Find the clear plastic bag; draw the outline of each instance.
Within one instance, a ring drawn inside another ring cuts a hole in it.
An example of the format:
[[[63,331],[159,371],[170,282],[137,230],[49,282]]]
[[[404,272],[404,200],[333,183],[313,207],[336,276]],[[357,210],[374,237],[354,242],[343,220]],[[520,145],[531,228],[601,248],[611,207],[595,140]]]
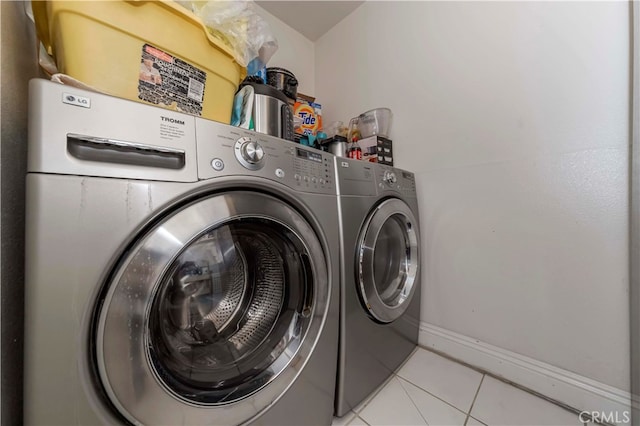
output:
[[[188,9],[201,18],[212,34],[222,40],[233,50],[236,61],[242,66],[247,67],[251,62],[251,68],[258,69],[265,66],[268,61],[278,48],[278,44],[268,24],[257,12],[253,1],[239,0],[212,0],[208,1],[177,1],[184,7]],[[249,69],[250,74],[254,73]]]

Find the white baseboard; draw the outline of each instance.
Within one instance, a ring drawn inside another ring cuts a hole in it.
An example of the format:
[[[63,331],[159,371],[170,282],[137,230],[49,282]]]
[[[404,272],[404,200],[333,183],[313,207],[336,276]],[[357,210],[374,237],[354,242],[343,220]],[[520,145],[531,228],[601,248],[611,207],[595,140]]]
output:
[[[623,413],[630,410],[630,393],[571,372],[454,332],[421,321],[419,340],[420,345],[441,353],[533,391],[578,411],[591,411],[604,412]]]

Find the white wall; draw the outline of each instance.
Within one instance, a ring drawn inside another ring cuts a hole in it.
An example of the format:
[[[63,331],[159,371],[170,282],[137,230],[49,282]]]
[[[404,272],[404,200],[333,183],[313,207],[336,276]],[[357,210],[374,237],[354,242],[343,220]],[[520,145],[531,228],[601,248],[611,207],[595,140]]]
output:
[[[322,102],[325,122],[347,119],[373,107],[388,106],[395,112],[392,131],[397,166],[417,172],[423,249],[423,277],[422,321],[627,391],[629,385],[628,236],[629,54],[629,3],[553,2],[367,2],[316,42],[316,95]]]
[[[257,5],[255,5],[258,12],[267,22],[270,26],[279,44],[279,48],[267,64],[268,67],[279,67],[284,68],[292,72],[299,81],[298,92],[311,96],[315,95],[315,50],[314,43],[276,17]]]

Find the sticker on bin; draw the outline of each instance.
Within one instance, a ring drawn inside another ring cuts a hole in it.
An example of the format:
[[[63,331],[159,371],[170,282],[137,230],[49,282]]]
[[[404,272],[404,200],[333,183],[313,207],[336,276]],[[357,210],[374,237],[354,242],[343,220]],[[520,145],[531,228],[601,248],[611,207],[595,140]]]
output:
[[[194,115],[201,115],[207,73],[188,63],[146,43],[142,49],[142,53],[139,76],[138,97],[144,101]]]

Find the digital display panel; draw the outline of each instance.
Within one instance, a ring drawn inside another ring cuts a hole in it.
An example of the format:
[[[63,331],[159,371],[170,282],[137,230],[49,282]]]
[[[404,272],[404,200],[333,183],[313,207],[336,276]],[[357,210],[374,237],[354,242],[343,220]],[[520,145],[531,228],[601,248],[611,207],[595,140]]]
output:
[[[318,153],[311,152],[297,148],[297,157],[298,157],[316,162],[321,163],[322,163],[322,154]]]
[[[407,172],[403,172],[402,174],[405,179],[413,180],[413,174]]]

